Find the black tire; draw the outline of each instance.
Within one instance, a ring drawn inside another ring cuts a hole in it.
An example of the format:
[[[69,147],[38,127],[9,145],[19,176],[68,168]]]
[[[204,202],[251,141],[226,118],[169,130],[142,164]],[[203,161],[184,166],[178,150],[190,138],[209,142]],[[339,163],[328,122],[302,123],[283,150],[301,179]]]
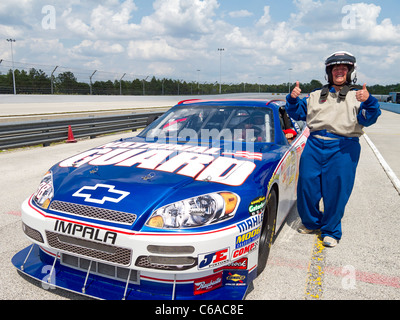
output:
[[[265,210],[264,215],[259,243],[257,276],[261,274],[265,268],[273,241],[275,232],[277,211],[278,203],[277,194],[273,188],[269,194]]]

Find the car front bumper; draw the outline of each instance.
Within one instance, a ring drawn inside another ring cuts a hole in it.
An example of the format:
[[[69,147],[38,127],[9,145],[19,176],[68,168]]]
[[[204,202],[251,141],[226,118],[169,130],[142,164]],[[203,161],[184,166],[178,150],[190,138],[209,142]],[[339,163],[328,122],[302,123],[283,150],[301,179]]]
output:
[[[98,224],[91,224],[76,220],[71,220],[47,213],[35,207],[29,198],[22,204],[22,219],[24,232],[34,244],[17,253],[11,261],[19,271],[42,282],[44,288],[56,287],[99,299],[154,299],[161,300],[220,299],[229,300],[244,299],[249,283],[256,277],[258,244],[257,232],[252,232],[253,238],[246,237],[246,243],[238,248],[237,237],[243,235],[243,231],[234,225],[210,232],[184,234],[135,232],[124,229],[105,227]]]

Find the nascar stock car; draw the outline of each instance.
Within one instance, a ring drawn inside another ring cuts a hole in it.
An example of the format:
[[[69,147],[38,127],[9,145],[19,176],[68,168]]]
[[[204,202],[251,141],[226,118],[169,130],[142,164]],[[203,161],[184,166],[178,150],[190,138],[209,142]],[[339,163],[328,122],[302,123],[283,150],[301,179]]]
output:
[[[308,128],[288,119],[281,101],[239,100],[187,100],[180,103],[152,122],[137,136],[109,143],[68,158],[53,166],[44,176],[36,192],[22,203],[22,229],[33,244],[17,253],[12,260],[15,267],[21,272],[50,285],[100,299],[243,299],[249,285],[265,267],[273,239],[295,202],[299,160],[308,136]],[[295,136],[293,141],[288,141],[283,130],[291,130]]]

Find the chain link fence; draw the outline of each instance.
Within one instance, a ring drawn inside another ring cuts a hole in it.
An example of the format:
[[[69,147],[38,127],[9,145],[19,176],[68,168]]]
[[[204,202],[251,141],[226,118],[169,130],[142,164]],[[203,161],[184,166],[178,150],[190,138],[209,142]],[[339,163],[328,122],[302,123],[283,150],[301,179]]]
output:
[[[99,95],[203,95],[219,93],[219,83],[191,81],[186,81],[177,79],[159,78],[152,76],[97,70],[77,69],[61,66],[36,64],[20,62],[14,62],[0,59],[0,94],[14,94],[14,77],[16,94],[60,94]],[[277,84],[241,83],[222,84],[221,93],[288,93],[294,85],[289,83]],[[400,83],[391,85],[374,85],[368,87],[369,92],[375,95],[386,95],[390,92],[400,92]],[[302,92],[310,92],[323,86],[319,80],[311,80],[310,83],[301,83]],[[386,96],[380,101],[386,101]]]
[[[14,92],[13,77],[15,77],[15,88],[17,94],[76,94],[87,95],[91,94],[96,95],[180,95],[217,94],[219,91],[219,83],[177,80],[179,79],[158,78],[154,76],[138,75],[127,73],[123,73],[95,70],[75,69],[67,67],[52,65],[46,65],[0,60],[0,94],[11,94]],[[277,85],[270,85],[254,83],[243,83],[222,84],[222,93],[267,92],[284,93],[288,92],[289,83]]]

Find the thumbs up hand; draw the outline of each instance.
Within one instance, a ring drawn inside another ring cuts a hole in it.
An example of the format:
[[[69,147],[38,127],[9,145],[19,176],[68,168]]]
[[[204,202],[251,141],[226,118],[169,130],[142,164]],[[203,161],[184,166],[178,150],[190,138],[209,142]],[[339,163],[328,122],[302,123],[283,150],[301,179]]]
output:
[[[298,80],[296,83],[296,85],[294,89],[293,89],[291,93],[291,97],[295,99],[296,98],[300,96],[301,92],[301,90],[300,85]]]
[[[357,91],[356,93],[356,97],[359,102],[364,102],[368,99],[370,95],[366,87],[366,83],[364,83],[363,88],[363,89]]]

